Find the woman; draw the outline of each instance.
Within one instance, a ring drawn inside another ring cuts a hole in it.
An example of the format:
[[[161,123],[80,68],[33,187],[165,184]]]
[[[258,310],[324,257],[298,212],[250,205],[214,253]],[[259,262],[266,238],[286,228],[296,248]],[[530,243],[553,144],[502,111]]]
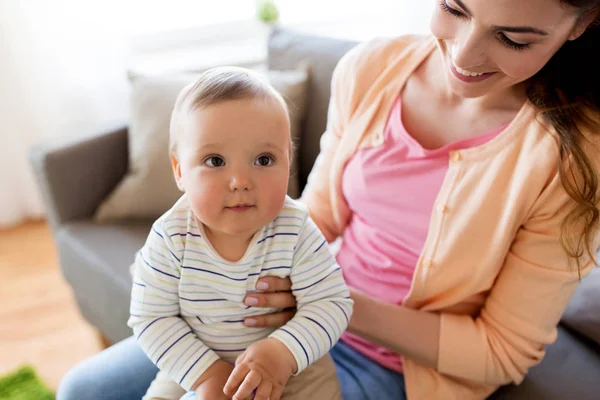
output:
[[[355,307],[349,331],[332,351],[345,400],[384,399],[484,399],[502,384],[521,382],[529,368],[543,360],[544,346],[555,341],[557,324],[581,276],[590,271],[598,244],[598,150],[596,144],[600,129],[600,82],[592,58],[599,42],[600,0],[532,0],[528,1],[442,0],[434,13],[431,26],[434,38],[407,37],[369,42],[354,49],[341,60],[334,74],[328,126],[322,140],[321,152],[302,197],[327,240],[343,239],[337,258],[352,291]],[[57,399],[140,399],[156,371],[130,338],[78,367],[64,379]],[[269,293],[248,295],[261,306],[294,307],[289,281],[266,279]],[[249,325],[282,325],[291,317],[293,310],[245,321]]]

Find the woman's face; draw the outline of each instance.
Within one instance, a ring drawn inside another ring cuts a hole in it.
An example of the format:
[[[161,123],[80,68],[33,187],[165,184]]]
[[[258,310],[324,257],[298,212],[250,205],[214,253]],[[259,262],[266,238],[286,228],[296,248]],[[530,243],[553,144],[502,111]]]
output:
[[[548,61],[566,41],[575,39],[581,32],[575,29],[578,17],[575,9],[562,5],[559,0],[435,0],[439,3],[432,16],[431,31],[437,39],[444,61],[445,75],[452,92],[463,98],[475,98],[491,93],[498,93],[509,89],[535,75]]]

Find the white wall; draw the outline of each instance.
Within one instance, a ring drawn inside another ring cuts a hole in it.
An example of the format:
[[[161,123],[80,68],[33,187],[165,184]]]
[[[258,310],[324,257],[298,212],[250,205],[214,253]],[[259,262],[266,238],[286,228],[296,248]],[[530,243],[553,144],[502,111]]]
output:
[[[27,162],[27,148],[43,140],[57,141],[63,137],[87,135],[126,123],[129,115],[127,70],[138,57],[142,69],[157,70],[181,67],[197,67],[202,63],[236,63],[243,59],[263,59],[266,52],[266,30],[255,19],[255,0],[0,0],[0,228],[42,215],[42,205]],[[437,0],[278,0],[282,24],[301,28],[310,32],[361,40],[375,36],[427,31],[429,12]]]

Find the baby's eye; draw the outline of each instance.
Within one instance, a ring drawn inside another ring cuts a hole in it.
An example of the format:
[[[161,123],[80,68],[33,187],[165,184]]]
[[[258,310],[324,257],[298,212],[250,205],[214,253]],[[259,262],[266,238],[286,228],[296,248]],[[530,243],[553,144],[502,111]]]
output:
[[[218,156],[211,156],[206,159],[205,159],[203,163],[207,166],[212,167],[220,167],[224,165],[225,163],[222,157]]]
[[[260,166],[268,166],[272,165],[274,161],[273,157],[272,157],[268,155],[260,155],[255,161],[255,165]]]

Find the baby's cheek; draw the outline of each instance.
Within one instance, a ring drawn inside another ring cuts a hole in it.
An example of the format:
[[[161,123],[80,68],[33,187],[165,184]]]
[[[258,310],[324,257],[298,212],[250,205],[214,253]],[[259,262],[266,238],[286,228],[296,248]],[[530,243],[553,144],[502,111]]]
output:
[[[201,199],[208,198],[206,199],[214,198],[221,196],[224,189],[224,185],[214,174],[206,173],[198,173],[191,177],[190,187],[188,193],[192,195],[196,198]]]
[[[209,220],[217,215],[217,211],[221,209],[223,205],[222,194],[215,185],[211,185],[206,183],[203,185],[195,185],[192,189],[188,190],[187,194],[193,210],[197,217],[203,220]]]
[[[286,177],[280,177],[271,179],[264,185],[265,189],[263,193],[263,199],[265,204],[267,204],[271,214],[277,215],[281,210],[287,193],[287,189],[288,183]]]

